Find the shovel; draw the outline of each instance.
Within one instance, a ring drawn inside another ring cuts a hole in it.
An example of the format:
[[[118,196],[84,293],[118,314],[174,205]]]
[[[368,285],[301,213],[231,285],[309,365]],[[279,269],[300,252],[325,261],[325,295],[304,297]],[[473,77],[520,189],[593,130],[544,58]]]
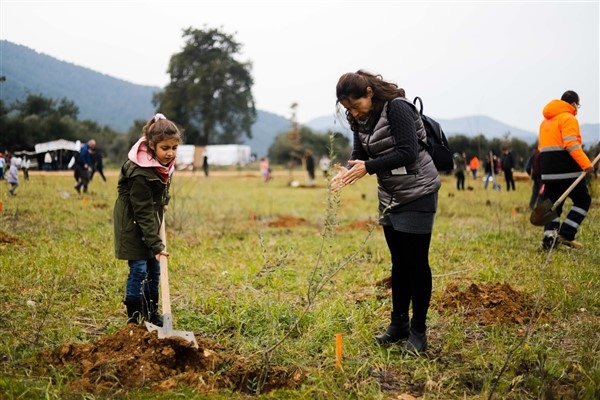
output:
[[[579,183],[585,176],[587,172],[583,171],[578,177],[553,204],[548,198],[538,204],[532,212],[530,216],[530,222],[536,226],[544,226],[549,223],[557,217],[556,208],[566,199],[569,194]],[[598,154],[592,162],[593,167],[600,158],[600,154]]]
[[[199,346],[193,333],[194,332],[174,330],[172,326],[173,321],[171,311],[168,271],[167,256],[160,256],[160,281],[162,297],[163,327],[160,327],[145,320],[145,324],[149,332],[156,331],[159,339],[162,339],[172,337],[180,337],[192,343],[194,348],[198,348]],[[166,248],[166,240],[165,223],[163,218],[160,230],[160,236]]]

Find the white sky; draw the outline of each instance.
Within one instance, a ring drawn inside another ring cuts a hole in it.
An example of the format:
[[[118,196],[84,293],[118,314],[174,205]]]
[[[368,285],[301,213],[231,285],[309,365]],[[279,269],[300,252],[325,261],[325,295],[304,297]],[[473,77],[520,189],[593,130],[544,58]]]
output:
[[[581,98],[580,123],[599,123],[600,66],[599,1],[571,2],[450,2],[358,0],[352,1],[317,0],[202,0],[100,0],[0,0],[0,37],[59,59],[134,83],[164,87],[170,81],[166,71],[171,56],[183,48],[182,30],[189,27],[197,29],[217,28],[233,36],[242,46],[241,61],[252,61],[255,82],[253,93],[258,109],[290,118],[292,103],[297,103],[297,116],[300,123],[335,113],[335,86],[340,74],[364,68],[404,87],[409,98],[418,95],[424,98],[426,113],[436,118],[448,119],[476,115],[485,115],[519,128],[536,132],[542,118],[541,110],[548,101],[560,97],[565,90],[576,90]]]

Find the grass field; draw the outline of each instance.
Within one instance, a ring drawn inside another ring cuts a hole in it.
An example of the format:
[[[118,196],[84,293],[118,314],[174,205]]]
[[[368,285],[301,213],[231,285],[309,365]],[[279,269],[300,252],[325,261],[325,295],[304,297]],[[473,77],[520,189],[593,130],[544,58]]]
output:
[[[529,181],[517,181],[517,192],[485,190],[481,181],[466,180],[472,190],[456,192],[453,176],[444,176],[430,254],[434,289],[428,324],[430,349],[421,357],[403,353],[400,346],[378,347],[373,337],[387,327],[392,295],[385,282],[390,273],[389,255],[381,229],[377,225],[376,178],[368,177],[332,196],[323,177],[314,188],[289,186],[289,180],[305,181],[303,171],[276,171],[274,180],[263,183],[256,169],[213,172],[208,179],[200,173],[176,173],[172,189],[173,200],[166,215],[171,299],[175,329],[193,332],[201,347],[197,350],[178,340],[158,339],[144,327],[126,326],[123,302],[127,262],[114,259],[112,214],[116,191],[117,171],[108,171],[106,184],[95,176],[87,196],[75,193],[71,173],[30,172],[30,181],[22,181],[15,197],[10,197],[6,183],[1,181],[0,244],[0,399],[202,399],[206,398],[335,399],[600,399],[600,232],[597,182],[592,182],[593,205],[577,236],[586,246],[578,251],[562,246],[549,253],[539,251],[542,229],[529,224]]]

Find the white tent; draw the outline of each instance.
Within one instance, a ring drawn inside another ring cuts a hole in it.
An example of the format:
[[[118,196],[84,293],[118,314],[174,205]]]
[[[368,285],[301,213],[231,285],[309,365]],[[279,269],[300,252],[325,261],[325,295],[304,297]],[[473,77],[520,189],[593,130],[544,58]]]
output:
[[[179,145],[177,152],[177,169],[187,169],[193,166],[193,168],[201,168],[205,154],[209,165],[222,166],[237,165],[244,166],[251,162],[251,147],[247,145],[209,145],[204,147],[191,145]]]
[[[210,145],[206,146],[206,153],[209,165],[239,165],[244,166],[251,162],[251,148],[247,145],[233,145]]]
[[[179,145],[177,151],[176,162],[179,169],[183,168],[187,168],[194,164],[194,160],[195,156],[196,146],[192,145]]]
[[[35,145],[35,150],[36,154],[46,153],[50,151],[65,150],[69,150],[79,152],[81,148],[81,144],[79,140],[75,142],[70,141],[62,139],[57,140],[38,144]]]

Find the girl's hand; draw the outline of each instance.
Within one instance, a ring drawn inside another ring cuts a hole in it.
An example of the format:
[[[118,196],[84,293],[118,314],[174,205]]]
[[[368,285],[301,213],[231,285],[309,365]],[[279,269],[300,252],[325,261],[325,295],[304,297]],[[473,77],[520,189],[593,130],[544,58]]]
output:
[[[160,257],[162,256],[169,257],[170,253],[165,250],[162,251],[155,256],[156,260],[160,261]]]

